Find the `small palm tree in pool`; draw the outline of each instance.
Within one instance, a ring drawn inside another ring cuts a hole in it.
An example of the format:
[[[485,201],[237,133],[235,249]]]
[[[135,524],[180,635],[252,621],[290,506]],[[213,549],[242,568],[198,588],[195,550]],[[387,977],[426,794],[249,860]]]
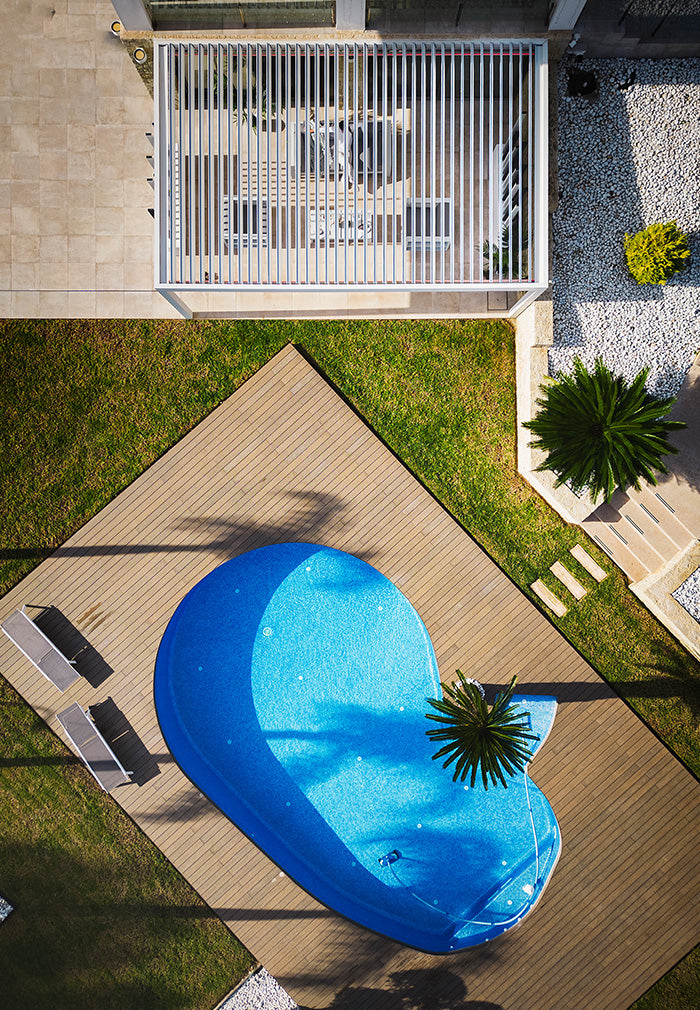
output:
[[[484,789],[488,789],[489,782],[507,787],[505,775],[512,776],[523,770],[532,754],[527,742],[538,740],[536,736],[526,731],[526,713],[511,701],[517,679],[514,675],[508,688],[499,694],[490,709],[479,683],[466,678],[457,670],[460,680],[451,685],[443,684],[444,699],[427,699],[440,714],[428,712],[425,717],[440,723],[441,727],[425,731],[433,741],[447,741],[433,756],[433,760],[444,757],[443,768],[456,761],[452,781],[464,781],[471,772],[470,786],[473,787],[480,770]]]
[[[575,358],[573,375],[558,373],[556,380],[543,387],[544,396],[536,401],[541,408],[537,416],[523,425],[537,436],[530,444],[548,454],[537,470],[551,469],[557,475],[556,486],[567,482],[577,494],[587,489],[594,500],[601,494],[607,502],[617,487],[623,490],[630,486],[640,489],[640,476],[656,486],[654,471],[668,472],[661,459],[662,454],[678,452],[667,440],[669,430],[687,427],[683,422],[662,420],[675,402],[674,398],[659,399],[644,391],[650,369],[644,368],[629,385],[623,376],[614,376],[598,357],[592,372],[587,370],[580,359]]]

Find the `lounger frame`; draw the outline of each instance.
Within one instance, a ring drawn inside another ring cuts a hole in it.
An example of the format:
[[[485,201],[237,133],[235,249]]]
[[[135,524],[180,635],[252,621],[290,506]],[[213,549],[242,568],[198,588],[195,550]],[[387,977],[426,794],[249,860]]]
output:
[[[73,660],[68,659],[26,613],[24,604],[21,609],[15,611],[7,617],[1,626],[4,633],[33,665],[38,669],[47,680],[63,692],[80,677]],[[28,651],[31,643],[26,639],[27,634],[36,648],[33,655]],[[24,645],[19,639],[20,629],[24,634]]]
[[[129,777],[132,773],[125,769],[93,721],[89,707],[86,712],[77,702],[67,709],[57,714],[57,718],[69,740],[93,776],[104,791],[109,792],[117,786],[131,781]]]

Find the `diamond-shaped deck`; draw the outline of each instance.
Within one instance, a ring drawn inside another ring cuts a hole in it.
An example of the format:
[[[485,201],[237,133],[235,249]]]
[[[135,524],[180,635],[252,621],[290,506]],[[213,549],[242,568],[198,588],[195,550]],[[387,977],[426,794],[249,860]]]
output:
[[[103,702],[101,728],[136,781],[115,791],[114,797],[175,864],[219,915],[304,1007],[382,1010],[401,994],[400,1005],[420,1005],[420,993],[456,1009],[466,1000],[514,1010],[587,1007],[625,1008],[700,939],[699,866],[695,851],[700,825],[700,784],[692,777],[302,357],[289,345],[2,600],[1,618],[23,603],[55,606],[45,630],[60,638],[68,621],[94,648],[78,666],[85,677],[60,696],[7,640],[0,641],[0,670],[59,734],[56,712],[74,700],[85,706]],[[518,671],[520,690],[558,694],[560,705],[552,735],[533,765],[533,777],[551,801],[563,834],[563,854],[546,893],[523,925],[492,944],[447,958],[420,954],[370,933],[321,906],[292,882],[199,793],[174,763],[161,736],[153,703],[152,682],[156,651],[169,617],[186,592],[213,567],[232,556],[264,544],[295,539],[322,543],[360,555],[389,577],[410,598],[428,627],[444,677],[459,667],[487,683],[504,685]]]

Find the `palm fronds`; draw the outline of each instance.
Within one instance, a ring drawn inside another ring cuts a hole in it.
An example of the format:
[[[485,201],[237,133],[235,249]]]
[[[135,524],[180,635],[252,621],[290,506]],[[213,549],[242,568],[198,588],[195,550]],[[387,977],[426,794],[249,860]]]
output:
[[[456,761],[452,781],[464,781],[471,771],[470,787],[474,786],[479,769],[485,790],[489,784],[507,786],[505,775],[512,776],[523,769],[532,755],[526,741],[536,741],[537,737],[525,729],[525,713],[511,701],[517,679],[514,675],[508,688],[499,694],[490,710],[476,683],[466,680],[461,671],[456,670],[460,680],[451,685],[443,684],[444,699],[427,699],[440,714],[427,712],[425,717],[443,724],[438,728],[427,730],[426,734],[434,741],[447,741],[433,756],[433,760],[445,757],[443,768]]]
[[[644,391],[650,369],[644,368],[630,384],[621,376],[614,376],[600,358],[596,359],[593,372],[589,372],[580,359],[576,357],[572,376],[560,372],[552,383],[544,387],[544,396],[536,401],[541,409],[537,416],[523,425],[538,436],[529,444],[546,452],[548,456],[536,469],[551,469],[557,476],[557,486],[568,482],[577,493],[587,488],[594,500],[601,494],[607,502],[616,488],[640,487],[640,476],[655,485],[657,481],[653,471],[668,472],[660,456],[678,452],[667,440],[668,431],[686,426],[683,422],[662,420],[675,402],[674,398],[660,400]]]

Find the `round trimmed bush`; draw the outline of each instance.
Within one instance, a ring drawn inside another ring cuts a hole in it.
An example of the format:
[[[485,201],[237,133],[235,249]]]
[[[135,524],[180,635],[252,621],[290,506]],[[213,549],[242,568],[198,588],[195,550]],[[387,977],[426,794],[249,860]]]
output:
[[[690,251],[687,236],[679,230],[675,221],[663,223],[654,223],[631,237],[626,234],[624,240],[625,256],[631,276],[640,284],[656,284],[664,285],[670,277],[686,269],[689,264]]]

